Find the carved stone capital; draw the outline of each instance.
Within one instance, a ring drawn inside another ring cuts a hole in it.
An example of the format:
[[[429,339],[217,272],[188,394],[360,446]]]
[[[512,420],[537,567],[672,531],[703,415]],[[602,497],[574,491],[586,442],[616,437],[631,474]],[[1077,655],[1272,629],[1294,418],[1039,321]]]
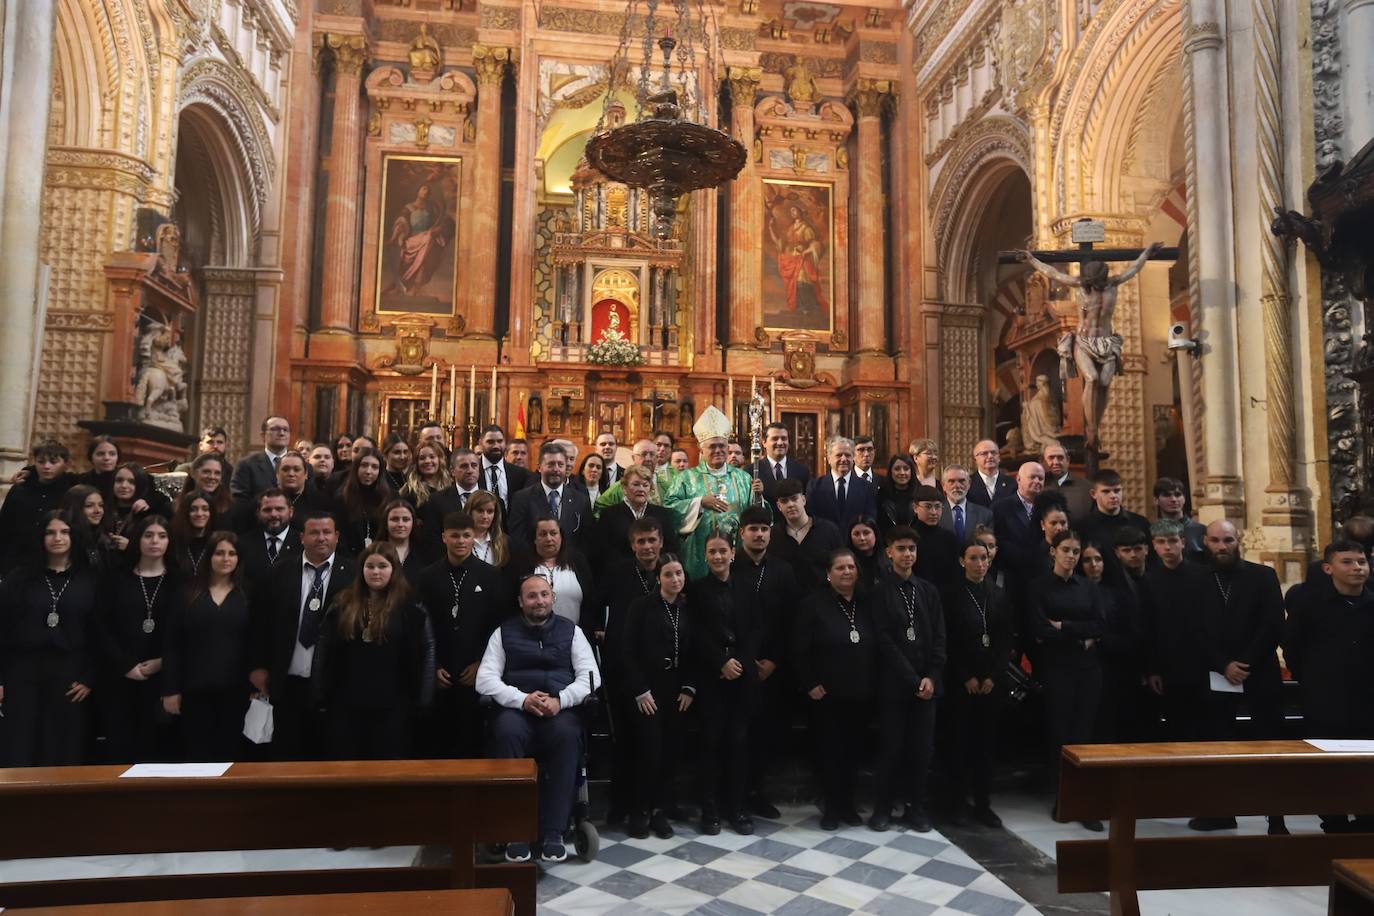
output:
[[[754,104],[762,75],[762,67],[728,67],[726,76],[733,106],[747,106],[751,108]]]
[[[883,104],[893,93],[894,88],[891,81],[866,78],[859,78],[849,92],[848,100],[855,109],[858,118],[876,118],[880,116]]]
[[[366,37],[360,34],[326,33],[323,37],[323,46],[331,52],[338,72],[345,75],[357,76],[361,74],[363,68],[370,59],[370,49]]]
[[[507,65],[513,60],[511,48],[479,44],[473,44],[472,58],[478,84],[484,86],[499,86],[503,79]]]
[[[1222,46],[1223,38],[1221,26],[1216,22],[1203,22],[1193,24],[1184,31],[1182,46],[1185,53],[1190,54],[1203,50],[1213,50],[1218,49]]]

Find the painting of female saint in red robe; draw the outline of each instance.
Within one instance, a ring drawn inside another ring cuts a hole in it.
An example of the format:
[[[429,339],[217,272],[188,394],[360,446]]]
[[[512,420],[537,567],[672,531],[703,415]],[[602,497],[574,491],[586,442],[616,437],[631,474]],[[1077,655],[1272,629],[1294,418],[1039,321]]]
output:
[[[764,185],[763,292],[764,325],[769,328],[829,331],[831,327],[831,303],[833,299],[833,258],[831,201],[832,189],[830,185],[765,180]]]
[[[461,160],[453,158],[389,156],[384,160],[376,311],[381,312],[413,312],[444,315],[453,313],[457,270],[457,209]]]

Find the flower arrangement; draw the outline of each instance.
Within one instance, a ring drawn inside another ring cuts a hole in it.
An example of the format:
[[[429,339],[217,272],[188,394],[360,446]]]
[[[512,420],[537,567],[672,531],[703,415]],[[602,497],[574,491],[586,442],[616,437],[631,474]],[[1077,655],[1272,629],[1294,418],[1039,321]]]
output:
[[[638,365],[644,362],[644,358],[636,344],[629,340],[615,327],[609,327],[602,335],[587,351],[587,361],[594,364],[614,366],[629,366]]]

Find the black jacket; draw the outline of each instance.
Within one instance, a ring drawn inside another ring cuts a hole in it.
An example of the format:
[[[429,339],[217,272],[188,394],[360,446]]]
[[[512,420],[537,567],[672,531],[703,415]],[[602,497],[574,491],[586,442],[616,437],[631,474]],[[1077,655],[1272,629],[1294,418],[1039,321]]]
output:
[[[806,502],[808,515],[828,520],[843,530],[850,522],[862,517],[875,518],[877,514],[876,486],[863,480],[854,471],[846,477],[844,506],[837,505],[837,491],[836,482],[832,474],[826,474],[811,481],[808,487]]]
[[[995,484],[995,494],[990,496],[979,472],[975,469],[971,471],[971,485],[966,497],[968,501],[981,506],[989,507],[1005,498],[1016,496],[1016,485],[1015,478],[999,471]]]
[[[1067,581],[1051,573],[1032,581],[1028,593],[1031,635],[1041,645],[1037,658],[1039,664],[1058,667],[1086,667],[1099,665],[1097,650],[1085,648],[1085,640],[1100,640],[1105,631],[1106,623],[1103,601],[1097,585],[1076,573]],[[1050,621],[1061,622],[1058,629]]]
[[[1013,659],[1016,644],[1015,617],[1005,594],[988,580],[976,585],[965,578],[948,586],[941,595],[946,621],[946,642],[947,650],[946,681],[950,691],[965,692],[963,685],[971,678],[981,680],[992,679],[999,687],[1005,683],[1007,666]],[[984,635],[988,636],[988,646],[983,644]]]
[[[1239,661],[1250,664],[1250,674],[1243,684],[1246,696],[1273,698],[1279,693],[1282,684],[1277,652],[1284,623],[1283,593],[1275,571],[1267,566],[1241,560],[1229,576],[1214,565],[1208,566],[1210,580],[1200,596],[1207,613],[1207,641],[1210,670],[1223,672],[1230,661]]]
[[[695,622],[684,593],[678,600],[675,632],[672,618],[659,592],[655,591],[631,602],[617,645],[620,668],[625,695],[635,698],[653,690],[657,702],[671,701],[680,692],[694,693],[701,674],[695,651]]]
[[[435,687],[435,643],[427,613],[423,607],[413,603],[400,606],[387,622],[384,640],[367,642],[361,638],[361,628],[351,635],[344,635],[339,624],[339,604],[333,603],[323,619],[312,665],[311,684],[316,702],[325,707],[336,704],[355,709],[389,709],[400,715],[408,715],[431,704]]]
[[[436,666],[448,672],[455,682],[462,671],[474,662],[480,662],[492,632],[513,609],[507,584],[497,569],[471,556],[455,568],[445,556],[419,572],[413,582],[423,605],[429,613],[435,645]],[[455,599],[455,583],[459,588]]]
[[[874,594],[873,609],[875,624],[879,631],[880,679],[885,688],[884,696],[908,697],[915,693],[923,677],[932,679],[937,694],[943,693],[943,672],[946,662],[946,635],[945,616],[939,592],[928,582],[914,575],[904,582],[892,573],[888,573]],[[909,616],[908,601],[912,602]]]
[[[732,569],[731,576],[723,582],[711,574],[694,581],[688,591],[694,642],[693,647],[701,668],[701,682],[703,686],[723,683],[720,670],[730,658],[737,660],[743,668],[742,680],[752,683],[757,681],[756,661],[761,657],[762,645],[771,637],[773,626],[769,603],[759,600],[754,591],[754,578],[746,574],[738,577]]]
[[[279,561],[263,580],[262,586],[250,594],[250,669],[267,669],[269,676],[269,693],[285,683],[299,633],[306,588],[303,582],[303,555],[297,552],[286,561]],[[327,611],[337,594],[350,586],[356,574],[356,562],[337,551],[334,556],[322,604],[322,611]]]
[[[603,509],[596,525],[596,536],[591,542],[596,549],[589,552],[594,566],[598,571],[602,570],[612,558],[628,558],[633,556],[629,540],[629,529],[635,519],[631,508],[623,502]],[[645,508],[645,516],[657,519],[663,530],[663,551],[675,553],[679,551],[679,539],[674,515],[672,511],[662,506],[647,504]]]
[[[530,545],[536,520],[552,517],[543,486],[538,481],[512,495],[507,529],[513,547]],[[586,491],[566,481],[560,491],[559,511],[558,516],[565,543],[575,547],[582,547],[582,537],[592,537],[595,524],[591,503]]]
[[[1207,569],[1185,562],[1172,571],[1161,564],[1149,569],[1139,585],[1141,596],[1144,663],[1145,673],[1162,677],[1165,692],[1207,692],[1209,683],[1209,663],[1205,593],[1215,588]]]
[[[776,512],[775,495],[779,481],[775,479],[772,461],[765,456],[757,462],[752,463],[746,468],[756,475],[763,483],[763,495]],[[805,465],[790,456],[785,459],[785,479],[793,479],[800,480],[805,484],[811,480],[811,470]]]
[[[829,586],[811,593],[803,603],[794,628],[790,659],[798,686],[805,693],[818,685],[823,686],[828,696],[848,700],[868,700],[874,687],[879,647],[879,631],[874,621],[871,596],[856,592],[854,613],[859,642],[852,642],[850,623],[839,602],[839,596]]]
[[[936,525],[927,525],[916,521],[912,526],[919,538],[915,574],[933,584],[937,589],[944,587],[962,576],[962,569],[959,565],[960,545],[953,532]]]
[[[820,588],[826,588],[826,571],[829,556],[833,551],[846,546],[845,539],[837,525],[827,519],[812,516],[812,526],[799,545],[789,534],[786,521],[779,517],[772,527],[768,553],[768,557],[776,557],[790,564],[794,572],[800,591],[804,594]]]
[[[0,577],[27,562],[42,563],[42,544],[41,521],[46,513],[57,509],[62,496],[79,481],[75,474],[66,473],[47,483],[40,482],[35,472],[23,481],[12,487],[0,505]]]
[[[1374,737],[1374,687],[1368,671],[1370,650],[1374,645],[1374,590],[1367,586],[1359,596],[1349,597],[1339,593],[1328,577],[1325,582],[1314,581],[1294,587],[1287,595],[1288,617],[1283,638],[1284,656],[1288,666],[1301,685],[1306,733],[1334,737]]]
[[[240,534],[238,538],[242,582],[250,594],[260,588],[272,570],[294,559],[299,561],[302,548],[298,531],[289,527],[285,530],[275,562],[268,559],[266,534],[258,525]]]

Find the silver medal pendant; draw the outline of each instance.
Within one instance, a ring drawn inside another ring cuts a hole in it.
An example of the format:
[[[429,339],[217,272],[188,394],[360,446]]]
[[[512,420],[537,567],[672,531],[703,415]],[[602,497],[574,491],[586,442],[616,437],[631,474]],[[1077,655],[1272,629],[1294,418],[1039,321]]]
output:
[[[156,624],[152,618],[145,618],[142,624],[142,629],[145,634],[151,634],[154,632]]]
[[[454,604],[451,608],[451,616],[455,621],[460,611],[460,608],[458,604]]]
[[[372,643],[373,639],[372,635],[369,629],[365,628],[362,631],[361,638],[364,643]]]
[[[310,611],[318,611],[321,606],[320,598],[312,597],[307,604]]]
[[[990,636],[986,633],[981,636],[981,643],[984,648],[990,647]]]
[[[364,545],[365,549],[372,545],[373,541],[370,537],[364,537]]]
[[[916,639],[916,634],[913,626],[906,629],[906,639],[910,642],[914,642]]]
[[[860,635],[857,629],[851,629],[849,636],[850,642],[857,645],[860,641]]]
[[[49,628],[54,628],[58,627],[60,620],[59,614],[55,611],[48,613],[46,620],[46,626]]]

